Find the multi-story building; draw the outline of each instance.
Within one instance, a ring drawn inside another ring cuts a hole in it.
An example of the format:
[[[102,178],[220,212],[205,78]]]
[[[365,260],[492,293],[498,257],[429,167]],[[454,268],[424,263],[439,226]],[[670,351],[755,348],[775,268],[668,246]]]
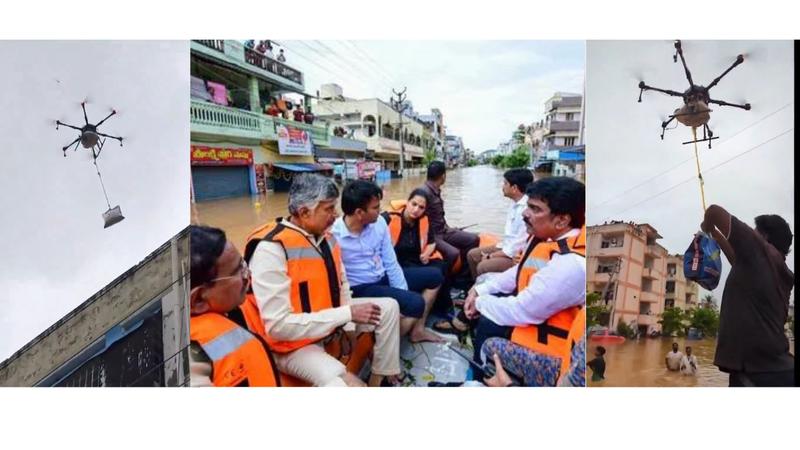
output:
[[[578,94],[560,92],[556,92],[545,104],[545,116],[544,127],[547,131],[544,135],[544,145],[546,150],[556,149],[562,147],[572,147],[580,144],[580,126],[582,118],[582,96]]]
[[[645,335],[654,330],[660,330],[659,315],[663,312],[665,303],[665,289],[667,278],[667,250],[656,242],[661,237],[655,229],[648,224],[639,224],[615,221],[606,224],[588,227],[587,292],[607,292],[604,300],[611,309],[610,325],[614,329],[621,320]]]
[[[255,194],[273,188],[277,190],[287,189],[293,174],[302,171],[321,171],[332,174],[332,166],[317,163],[315,159],[325,152],[343,153],[363,157],[365,145],[354,140],[333,135],[333,130],[317,118],[308,123],[265,114],[267,107],[273,100],[290,114],[300,105],[306,112],[313,112],[309,96],[305,94],[303,73],[295,67],[274,60],[233,40],[192,40],[191,45],[191,98],[190,117],[191,131],[192,197],[195,201]]]
[[[433,107],[431,114],[418,116],[419,120],[420,120],[428,125],[431,136],[434,142],[434,147],[436,158],[442,160],[444,156],[446,133],[443,119],[443,115],[439,109]]]
[[[0,386],[32,387],[37,386],[116,387],[147,386],[187,386],[189,378],[188,350],[189,340],[189,233],[186,229],[174,237],[80,305],[0,364]]]
[[[678,254],[667,256],[667,270],[665,288],[665,308],[674,307],[687,310],[698,306],[699,302],[698,294],[699,288],[697,284],[685,278],[683,270],[683,255]]]
[[[463,163],[465,153],[465,149],[462,138],[460,136],[452,135],[446,135],[445,163],[450,167],[456,167]]]
[[[387,102],[378,98],[354,99],[345,97],[340,87],[334,84],[327,84],[322,86],[315,110],[318,118],[333,126],[344,128],[354,139],[366,142],[368,157],[381,162],[385,169],[398,170],[401,150],[401,137],[400,114]],[[425,150],[435,149],[435,138],[426,128],[426,123],[413,115],[409,115],[407,110],[402,119],[403,143],[406,169],[421,168]]]

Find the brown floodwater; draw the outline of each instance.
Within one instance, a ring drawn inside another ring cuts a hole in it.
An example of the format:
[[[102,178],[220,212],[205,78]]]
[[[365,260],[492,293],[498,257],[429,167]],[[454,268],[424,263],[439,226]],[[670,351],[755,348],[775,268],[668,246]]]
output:
[[[466,230],[473,232],[487,232],[502,236],[506,213],[512,202],[502,195],[502,170],[487,166],[478,166],[448,171],[446,183],[443,187],[442,195],[445,203],[445,213],[448,224],[453,227],[457,227],[478,224]],[[268,193],[257,196],[249,196],[201,202],[192,205],[192,224],[203,224],[223,228],[231,241],[242,251],[246,237],[255,228],[278,217],[287,216],[287,193]],[[390,180],[383,185],[385,195],[382,203],[385,209],[391,200],[406,199],[408,194],[415,188],[424,184],[426,177],[422,175]]]
[[[627,340],[621,344],[602,344],[607,350],[605,357],[606,363],[605,380],[598,382],[589,381],[589,386],[596,387],[620,386],[633,387],[723,387],[728,386],[728,374],[719,371],[713,362],[716,343],[715,339],[694,340],[662,338],[643,338],[638,340]],[[683,354],[687,345],[692,347],[692,353],[698,358],[698,371],[696,376],[687,376],[680,373],[666,370],[664,358],[671,351],[672,342],[677,342]],[[587,361],[593,359],[596,343],[589,341],[587,352]],[[794,354],[794,342],[790,340],[790,351]],[[587,380],[591,378],[591,369],[587,369]]]

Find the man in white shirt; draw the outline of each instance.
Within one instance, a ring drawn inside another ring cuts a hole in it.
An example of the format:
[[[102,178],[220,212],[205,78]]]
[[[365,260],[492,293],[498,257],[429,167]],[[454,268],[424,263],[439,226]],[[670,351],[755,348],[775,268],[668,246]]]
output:
[[[686,353],[682,358],[680,364],[680,370],[682,374],[694,376],[697,372],[698,368],[698,364],[696,356],[692,354],[692,350],[690,346],[685,347]]]
[[[472,319],[480,317],[473,342],[475,350],[474,359],[480,362],[480,349],[484,341],[490,337],[510,338],[514,328],[542,324],[562,310],[585,305],[585,257],[573,252],[555,252],[547,263],[538,269],[524,288],[518,290],[518,274],[523,264],[517,265],[501,273],[490,275],[488,279],[471,289],[465,302],[465,314]],[[527,188],[528,203],[523,215],[529,233],[536,236],[527,249],[523,262],[537,245],[581,238],[585,217],[585,186],[581,183],[568,177],[550,177],[533,183]]]
[[[503,195],[514,202],[507,214],[502,241],[496,245],[474,248],[468,252],[467,258],[473,280],[484,273],[503,272],[516,264],[515,260],[525,248],[528,237],[528,230],[523,218],[523,213],[527,205],[528,198],[525,194],[527,188],[533,181],[533,176],[530,170],[524,169],[512,169],[505,172],[502,189]]]
[[[680,371],[680,365],[683,355],[679,350],[679,346],[677,342],[672,343],[672,350],[666,355],[665,360],[665,364],[667,369],[671,371]]]

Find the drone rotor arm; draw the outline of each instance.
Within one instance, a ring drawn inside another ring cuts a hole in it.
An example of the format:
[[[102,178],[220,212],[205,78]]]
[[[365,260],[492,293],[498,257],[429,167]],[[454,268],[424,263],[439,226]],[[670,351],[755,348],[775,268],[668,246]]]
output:
[[[62,148],[63,151],[65,151],[74,145],[77,145],[81,139],[81,136],[78,136],[75,140],[70,143]]]
[[[71,125],[58,121],[56,121],[57,127],[59,126],[63,126],[74,129],[80,131],[82,131],[82,128]]]
[[[727,102],[721,100],[709,99],[708,103],[712,104],[716,104],[722,106],[727,106],[734,107],[746,110],[750,110],[751,108],[750,104],[746,103],[743,105],[738,104],[734,104]]]
[[[708,85],[706,89],[709,90],[713,87],[717,85],[721,79],[725,76],[732,70],[744,61],[743,55],[739,55],[729,68],[724,71],[721,75],[716,78]]]
[[[85,120],[86,125],[88,125],[88,119],[87,114],[85,108],[85,101],[81,103],[81,105],[83,112]]]
[[[113,109],[112,112],[106,117],[96,124],[95,127],[96,128],[98,127],[108,119],[117,113]]]
[[[647,85],[642,83],[639,88],[643,90],[643,91],[650,90],[651,90],[663,93],[671,96],[682,97],[683,93],[667,89],[662,89],[650,86]]]

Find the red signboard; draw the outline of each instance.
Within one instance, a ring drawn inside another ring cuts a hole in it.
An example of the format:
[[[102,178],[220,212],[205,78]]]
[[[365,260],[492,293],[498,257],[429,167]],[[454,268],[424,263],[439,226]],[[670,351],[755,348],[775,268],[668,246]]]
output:
[[[191,146],[191,164],[196,165],[249,165],[253,163],[253,157],[252,150],[245,148],[229,148],[198,146]]]

